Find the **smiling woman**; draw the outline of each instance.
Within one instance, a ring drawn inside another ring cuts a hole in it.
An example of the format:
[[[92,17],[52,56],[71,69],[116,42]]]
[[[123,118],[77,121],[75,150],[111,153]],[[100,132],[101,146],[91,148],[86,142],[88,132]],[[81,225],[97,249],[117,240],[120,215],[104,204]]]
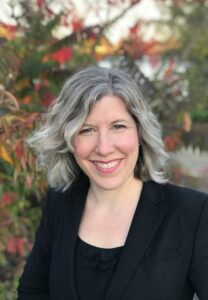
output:
[[[166,181],[164,170],[167,158],[162,139],[160,125],[148,106],[144,101],[136,83],[131,79],[129,75],[121,71],[97,67],[91,67],[78,72],[65,83],[59,96],[53,104],[46,116],[46,123],[38,132],[29,139],[29,143],[39,152],[41,161],[47,169],[48,178],[49,184],[53,187],[64,190],[69,188],[73,181],[78,179],[82,171],[74,161],[74,146],[73,142],[76,135],[81,130],[85,133],[95,129],[86,125],[86,119],[94,106],[97,114],[99,109],[96,109],[98,105],[102,105],[101,98],[105,96],[114,96],[122,100],[126,107],[126,111],[130,119],[135,121],[140,139],[140,158],[137,162],[135,172],[143,180],[153,180],[161,183]],[[117,107],[114,108],[111,102],[107,113],[115,111]],[[102,122],[104,115],[102,109],[99,113]],[[116,116],[120,119],[120,115]]]
[[[45,165],[50,187],[43,208],[42,216],[33,248],[29,256],[19,283],[18,292],[18,300],[90,300],[94,299],[99,300],[162,300],[191,300],[195,291],[201,300],[208,300],[208,202],[207,195],[193,190],[175,186],[167,182],[165,170],[167,157],[161,136],[160,125],[141,95],[139,88],[131,77],[122,71],[97,67],[90,67],[75,74],[65,83],[58,98],[53,103],[45,117],[45,124],[28,140],[39,154],[41,163]]]
[[[119,188],[124,184],[130,184],[131,180],[134,180],[134,171],[138,158],[138,150],[139,146],[137,125],[133,118],[128,111],[123,101],[116,96],[109,95],[107,96],[103,96],[94,106],[85,121],[80,131],[75,135],[74,142],[74,156],[80,168],[90,179],[91,186],[108,189]]]

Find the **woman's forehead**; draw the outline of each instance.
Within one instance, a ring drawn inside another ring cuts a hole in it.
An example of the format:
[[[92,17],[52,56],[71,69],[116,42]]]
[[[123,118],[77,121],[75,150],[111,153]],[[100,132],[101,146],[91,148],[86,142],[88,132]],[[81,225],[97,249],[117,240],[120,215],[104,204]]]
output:
[[[117,120],[127,119],[127,120],[132,118],[131,114],[129,112],[125,103],[120,97],[112,95],[108,95],[104,96],[94,104],[92,108],[85,121],[89,122],[94,121],[108,120],[119,119]]]

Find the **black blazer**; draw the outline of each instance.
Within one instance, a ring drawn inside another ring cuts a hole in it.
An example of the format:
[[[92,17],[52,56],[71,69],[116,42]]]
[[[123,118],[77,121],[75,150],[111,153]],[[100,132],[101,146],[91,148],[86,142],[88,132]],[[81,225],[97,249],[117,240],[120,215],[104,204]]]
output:
[[[168,184],[161,185],[153,182],[144,183],[139,203],[135,213],[125,245],[109,288],[106,292],[106,300],[191,300],[195,291],[200,300],[208,300],[208,196],[202,193]],[[64,193],[50,190],[43,207],[43,213],[40,225],[37,231],[34,246],[28,258],[18,289],[18,300],[78,300],[73,275],[73,257],[79,225],[88,189],[87,185],[79,184]]]

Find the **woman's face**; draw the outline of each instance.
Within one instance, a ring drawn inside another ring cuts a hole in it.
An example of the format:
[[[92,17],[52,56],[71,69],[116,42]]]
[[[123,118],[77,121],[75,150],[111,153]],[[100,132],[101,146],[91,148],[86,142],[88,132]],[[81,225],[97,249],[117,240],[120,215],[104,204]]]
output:
[[[76,135],[74,141],[74,156],[78,164],[83,171],[89,178],[91,185],[95,185],[100,188],[107,189],[117,189],[134,179],[134,170],[138,158],[139,146],[138,132],[136,124],[133,118],[129,113],[124,102],[118,96],[106,95],[93,106],[92,110],[86,119],[80,131]]]

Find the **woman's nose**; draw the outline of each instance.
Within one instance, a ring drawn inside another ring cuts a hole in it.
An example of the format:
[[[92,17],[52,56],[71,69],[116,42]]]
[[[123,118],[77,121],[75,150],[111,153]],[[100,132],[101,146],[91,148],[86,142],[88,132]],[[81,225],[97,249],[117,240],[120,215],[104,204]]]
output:
[[[98,136],[96,145],[95,150],[96,153],[100,155],[105,156],[113,152],[114,147],[110,135],[106,133],[100,133]]]

